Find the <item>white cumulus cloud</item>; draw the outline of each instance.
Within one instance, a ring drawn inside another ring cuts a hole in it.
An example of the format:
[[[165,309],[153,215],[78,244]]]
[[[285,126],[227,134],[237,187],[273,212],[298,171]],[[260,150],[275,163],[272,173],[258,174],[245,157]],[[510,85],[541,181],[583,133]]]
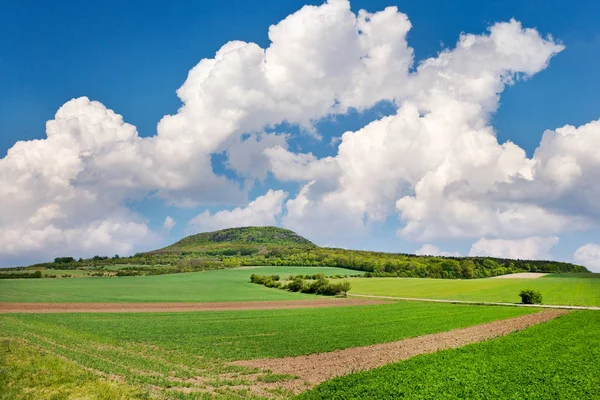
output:
[[[278,218],[282,213],[283,203],[288,194],[280,190],[275,191],[269,190],[265,195],[257,197],[254,201],[252,201],[245,207],[239,207],[232,210],[222,210],[212,214],[207,210],[193,218],[189,223],[189,230],[195,232],[200,232],[211,231],[233,227],[250,226],[269,226],[278,225]]]
[[[462,255],[458,252],[452,252],[442,251],[440,248],[433,244],[425,244],[414,252],[419,255],[440,256],[451,257],[459,257]]]
[[[172,228],[176,225],[176,221],[170,216],[167,216],[164,221],[163,224],[163,228],[167,231],[171,231]]]
[[[559,237],[527,237],[529,238],[511,240],[499,239],[487,239],[483,238],[473,244],[469,252],[469,256],[487,256],[503,258],[522,259],[551,259],[549,252],[559,241]]]
[[[441,237],[522,236],[544,231],[557,232],[565,228],[571,220],[537,204],[499,199],[489,195],[498,185],[533,178],[535,161],[527,159],[524,150],[509,142],[500,145],[490,124],[491,117],[498,107],[499,95],[506,87],[545,68],[551,57],[563,50],[563,46],[531,29],[524,28],[516,21],[493,24],[486,35],[463,34],[455,47],[421,63],[415,73],[407,73],[403,85],[395,86],[392,93],[398,108],[395,114],[374,121],[357,131],[343,133],[337,156],[318,160],[309,154],[299,155],[280,148],[268,152],[275,177],[308,181],[296,198],[287,201],[288,213],[283,221],[302,232],[310,232],[316,235],[333,235],[342,227],[360,234],[368,230],[368,223],[382,221],[397,212],[403,224],[400,233],[404,238],[424,240]]]
[[[576,263],[579,263],[585,266],[590,270],[594,272],[600,273],[600,244],[592,243],[588,243],[578,248],[574,254],[574,259]]]

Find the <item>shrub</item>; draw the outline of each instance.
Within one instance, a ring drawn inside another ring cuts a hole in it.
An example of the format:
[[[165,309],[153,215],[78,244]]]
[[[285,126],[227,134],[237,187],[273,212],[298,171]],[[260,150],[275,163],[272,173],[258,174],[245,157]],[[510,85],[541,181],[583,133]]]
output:
[[[280,278],[279,275],[265,276],[253,274],[250,277],[250,282],[263,285],[267,287],[274,288],[281,288],[282,285],[280,281],[279,283]]]
[[[338,295],[342,293],[341,285],[339,284],[329,284],[320,288],[320,290],[319,294],[330,296],[333,296]]]
[[[282,285],[281,282],[272,280],[273,279],[268,279],[264,282],[264,286],[268,287],[269,288],[281,288]]]
[[[296,277],[287,285],[288,290],[289,290],[293,292],[297,292],[302,291],[302,290],[304,286],[304,281],[302,278]]]
[[[524,290],[522,290],[519,294],[520,297],[523,304],[541,304],[542,302],[542,296],[540,292],[534,290],[528,289]]]

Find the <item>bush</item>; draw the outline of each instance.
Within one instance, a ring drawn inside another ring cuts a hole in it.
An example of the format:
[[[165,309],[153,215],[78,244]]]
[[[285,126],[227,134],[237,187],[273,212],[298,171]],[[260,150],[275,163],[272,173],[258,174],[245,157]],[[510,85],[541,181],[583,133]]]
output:
[[[542,296],[540,292],[533,290],[529,289],[525,289],[527,290],[523,290],[518,294],[521,298],[521,302],[524,304],[541,304],[542,302]]]
[[[287,289],[293,292],[301,292],[304,286],[304,280],[301,278],[297,277],[287,285]]]
[[[267,287],[273,288],[281,288],[282,285],[280,281],[279,283],[280,278],[279,275],[265,276],[253,274],[250,277],[250,282],[263,285]]]

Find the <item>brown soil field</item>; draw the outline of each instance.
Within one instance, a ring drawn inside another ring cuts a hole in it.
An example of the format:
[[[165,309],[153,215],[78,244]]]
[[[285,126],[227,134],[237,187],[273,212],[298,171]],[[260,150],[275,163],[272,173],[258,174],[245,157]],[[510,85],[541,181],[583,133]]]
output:
[[[355,372],[376,368],[390,363],[404,360],[417,355],[436,352],[440,350],[455,348],[505,335],[552,319],[569,312],[568,310],[547,310],[536,313],[455,330],[412,338],[399,341],[341,350],[304,356],[275,359],[264,359],[241,361],[235,361],[233,365],[257,368],[277,374],[291,375],[298,378],[282,382],[266,383],[256,382],[256,386],[251,389],[257,393],[264,393],[266,389],[283,388],[297,393],[306,390],[330,379]]]
[[[88,312],[171,312],[204,311],[251,310],[274,309],[309,308],[357,306],[388,303],[389,301],[381,300],[346,299],[337,298],[325,298],[327,299],[308,300],[235,302],[176,303],[0,303],[0,313],[65,313]]]

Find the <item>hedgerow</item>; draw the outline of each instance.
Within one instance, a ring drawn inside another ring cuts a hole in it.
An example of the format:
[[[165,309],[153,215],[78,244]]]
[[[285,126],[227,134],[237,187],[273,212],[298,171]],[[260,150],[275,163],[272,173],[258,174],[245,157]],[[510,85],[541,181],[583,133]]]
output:
[[[332,283],[326,278],[324,274],[306,275],[311,278],[305,280],[302,275],[294,277],[284,284],[281,283],[279,275],[260,275],[252,274],[250,278],[250,283],[260,284],[272,288],[277,288],[294,292],[331,296],[346,295],[350,289],[350,284],[347,280],[339,283]]]

